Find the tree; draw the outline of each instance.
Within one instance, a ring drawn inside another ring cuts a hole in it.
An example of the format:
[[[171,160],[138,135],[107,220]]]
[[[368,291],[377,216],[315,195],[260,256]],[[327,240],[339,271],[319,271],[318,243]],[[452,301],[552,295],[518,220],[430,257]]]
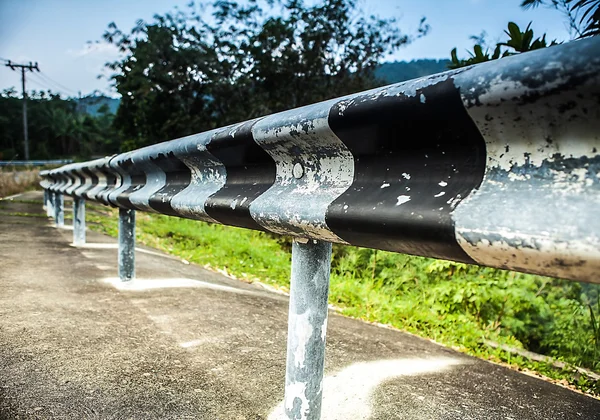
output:
[[[163,16],[155,15],[152,23],[139,22],[128,35],[111,23],[104,35],[105,40],[119,47],[125,56],[120,60],[106,65],[114,72],[110,79],[123,98],[115,122],[127,139],[127,147],[136,147],[174,138],[373,87],[377,84],[374,71],[380,60],[415,38],[427,34],[428,27],[422,18],[418,31],[410,36],[400,32],[394,19],[356,17],[356,0],[328,0],[313,6],[307,6],[301,0],[265,1],[251,1],[245,6],[229,0],[218,0],[213,3],[197,5],[191,3],[185,11],[178,10]],[[275,7],[281,7],[281,13],[275,13]]]
[[[522,0],[521,7],[526,8],[536,7],[542,5],[548,6],[557,9],[565,15],[570,29],[572,33],[576,34],[578,38],[593,36],[600,34],[600,0]]]
[[[458,68],[474,64],[488,61],[520,53],[534,50],[558,44],[554,40],[548,45],[545,34],[540,38],[534,38],[534,34],[530,23],[523,32],[515,22],[509,22],[507,30],[504,31],[509,38],[506,42],[497,43],[492,54],[487,47],[484,52],[485,36],[484,32],[481,37],[474,37],[478,42],[473,48],[473,52],[468,53],[472,56],[467,59],[459,59],[457,55],[457,50],[455,47],[451,52],[451,61],[448,66],[451,69]]]
[[[72,99],[63,99],[58,95],[51,92],[33,91],[28,93],[29,131],[32,149],[32,157],[39,159],[59,157],[89,157],[93,155],[112,153],[117,152],[119,148],[119,136],[112,126],[113,117],[109,112],[101,113],[96,117],[77,111],[77,102]],[[0,159],[23,159],[23,141],[21,113],[22,104],[14,89],[10,89],[0,93]]]
[[[555,40],[547,44],[545,34],[540,38],[535,39],[530,23],[523,33],[515,22],[508,22],[508,30],[504,31],[510,38],[505,42],[497,43],[492,54],[485,46],[485,32],[480,36],[471,36],[476,42],[473,48],[473,52],[469,52],[471,57],[467,59],[458,59],[456,47],[451,52],[451,62],[447,67],[452,68],[458,68],[473,64],[479,63],[537,49],[544,48],[558,44]],[[564,14],[572,33],[576,34],[578,39],[600,34],[600,0],[522,0],[521,7],[525,9],[542,5],[554,8]]]

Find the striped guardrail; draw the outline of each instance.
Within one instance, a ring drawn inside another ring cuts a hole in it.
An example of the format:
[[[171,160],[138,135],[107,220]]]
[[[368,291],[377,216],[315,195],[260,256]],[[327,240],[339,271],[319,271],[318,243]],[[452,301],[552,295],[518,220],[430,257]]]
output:
[[[123,280],[133,278],[134,212],[140,210],[294,236],[286,388],[286,414],[291,418],[318,418],[320,410],[329,271],[332,242],[592,282],[600,282],[600,219],[597,215],[600,201],[600,38],[592,38],[363,92],[288,111],[89,162],[73,164],[42,173],[42,185],[53,197],[74,196],[77,207],[87,199],[120,208],[120,274]]]

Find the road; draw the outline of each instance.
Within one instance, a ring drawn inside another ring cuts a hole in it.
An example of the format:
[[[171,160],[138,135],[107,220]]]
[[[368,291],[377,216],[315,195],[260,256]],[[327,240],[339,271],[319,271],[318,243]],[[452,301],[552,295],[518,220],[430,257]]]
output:
[[[42,211],[41,192],[31,192],[0,203],[0,418],[13,419],[274,419],[283,397],[287,319],[287,297],[254,284],[245,284],[143,246],[136,252],[138,280],[125,284],[116,281],[117,241],[104,235],[88,231],[88,245],[72,247],[72,230],[55,228]],[[323,410],[323,419],[600,419],[600,401],[535,378],[457,352],[412,335],[350,319],[331,313],[328,328]]]

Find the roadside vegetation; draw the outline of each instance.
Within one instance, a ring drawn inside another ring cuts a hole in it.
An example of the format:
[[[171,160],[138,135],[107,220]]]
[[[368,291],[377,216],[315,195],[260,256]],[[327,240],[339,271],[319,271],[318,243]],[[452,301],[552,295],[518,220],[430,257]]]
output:
[[[478,357],[508,364],[517,369],[530,371],[596,396],[600,396],[600,385],[595,379],[595,373],[575,369],[579,367],[600,372],[599,286],[499,270],[348,246],[334,245],[329,302],[340,314],[390,326],[413,333]],[[259,281],[285,291],[289,288],[291,256],[291,240],[260,232],[160,215],[139,213],[137,217],[137,240],[141,243],[162,250],[186,260],[246,281]],[[118,211],[91,203],[88,218],[91,229],[117,236]],[[565,362],[560,369],[548,362],[538,362],[516,354],[517,349],[524,349]],[[507,352],[500,347],[514,349]]]
[[[40,180],[39,175],[39,169],[23,169],[17,170],[2,168],[0,168],[0,198],[25,191],[35,189],[38,185]]]

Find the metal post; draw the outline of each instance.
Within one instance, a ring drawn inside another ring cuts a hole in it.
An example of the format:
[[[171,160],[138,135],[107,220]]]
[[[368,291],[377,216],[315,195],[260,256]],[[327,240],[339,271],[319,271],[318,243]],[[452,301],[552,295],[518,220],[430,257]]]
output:
[[[119,217],[118,240],[119,244],[118,261],[118,268],[119,278],[123,281],[132,280],[135,276],[135,210],[130,210],[119,208]]]
[[[86,233],[85,231],[86,227],[85,218],[85,200],[81,198],[73,197],[73,244],[77,246],[85,244],[86,240]]]
[[[294,242],[292,246],[292,261],[288,329],[286,379],[284,409],[288,419],[320,419],[323,385],[326,327],[327,329],[329,283],[332,248],[331,243],[312,240],[304,244]]]
[[[56,227],[64,227],[64,198],[63,194],[55,192],[54,197],[54,215]]]
[[[47,189],[43,189],[43,209],[47,210],[48,206],[49,197],[49,193]]]
[[[22,104],[23,114],[23,122],[24,144],[24,148],[25,160],[30,160],[29,149],[28,131],[27,114],[27,98],[25,76],[26,66],[21,67],[22,73],[22,84],[23,100]]]
[[[54,217],[54,192],[48,190],[48,200],[46,206],[47,217]]]

